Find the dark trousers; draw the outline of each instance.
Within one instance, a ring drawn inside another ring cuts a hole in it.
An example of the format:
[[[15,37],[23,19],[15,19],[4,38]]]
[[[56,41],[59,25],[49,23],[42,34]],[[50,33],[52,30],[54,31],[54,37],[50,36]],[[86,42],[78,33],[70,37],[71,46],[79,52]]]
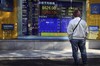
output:
[[[86,49],[85,45],[86,41],[85,39],[73,39],[71,40],[70,40],[72,48],[73,56],[75,63],[78,64],[79,62],[78,51],[78,47],[80,51],[81,52],[81,56],[83,64],[86,64],[87,62],[87,56]]]

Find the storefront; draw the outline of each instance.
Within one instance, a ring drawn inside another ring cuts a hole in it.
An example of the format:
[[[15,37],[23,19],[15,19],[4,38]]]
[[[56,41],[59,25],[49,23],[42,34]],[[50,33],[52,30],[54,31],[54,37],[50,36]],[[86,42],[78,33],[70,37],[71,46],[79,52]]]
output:
[[[1,12],[0,17],[1,21],[0,25],[1,23],[1,27],[0,34],[1,32],[0,39],[22,39],[26,38],[24,39],[30,38],[35,39],[33,38],[38,39],[55,39],[59,38],[60,39],[64,38],[65,40],[68,39],[67,36],[67,27],[69,22],[72,18],[72,12],[76,9],[80,9],[82,12],[82,18],[85,19],[86,8],[84,7],[86,6],[85,1],[81,1],[75,0],[76,1],[64,0],[10,0],[12,1],[8,0],[0,0],[1,2],[0,8]],[[7,3],[7,7],[6,5]]]
[[[22,39],[23,39],[23,36],[26,40],[26,38],[30,38],[34,39],[34,35],[35,37],[35,39],[44,39],[42,40],[46,39],[44,40],[49,39],[66,39],[64,40],[68,39],[67,36],[67,27],[69,22],[72,18],[72,13],[75,9],[79,9],[84,12],[85,10],[86,12],[85,8],[86,7],[82,5],[85,5],[85,1],[72,1],[68,0],[64,1],[60,0],[30,0],[32,1],[28,0],[23,0],[20,2],[20,6],[22,10],[22,14],[19,15],[19,18],[22,18],[20,22],[19,20],[20,23],[18,24],[20,27],[18,31],[19,37],[17,38]],[[86,15],[82,15],[83,19],[85,16]]]
[[[100,1],[98,0],[97,1],[93,0],[56,0],[0,0],[0,37],[1,45],[0,43],[1,49],[66,49],[70,48],[70,44],[68,40],[67,29],[68,24],[71,19],[73,18],[72,13],[75,9],[80,9],[82,12],[82,19],[86,20],[88,24],[89,28],[89,33],[88,38],[91,39],[100,39],[99,34],[100,36],[100,31],[99,29],[100,25],[99,21],[100,21],[99,17],[100,15],[100,10],[99,6]],[[99,42],[100,42],[99,40],[95,41],[96,40],[87,40],[87,42],[88,46],[86,47],[93,48],[100,48]],[[3,39],[5,40],[2,40]]]
[[[0,29],[1,27],[0,34],[0,39],[25,39],[29,38],[33,39],[36,38],[38,39],[47,38],[45,39],[62,38],[60,39],[64,38],[65,40],[68,39],[67,36],[67,27],[69,22],[72,18],[72,12],[76,9],[80,9],[82,12],[82,18],[86,20],[87,20],[87,22],[89,26],[90,31],[89,35],[89,39],[99,39],[99,37],[98,37],[100,32],[99,31],[99,12],[100,14],[99,9],[100,9],[99,6],[100,4],[96,2],[88,0],[87,1],[69,0],[10,0],[0,0],[1,5],[0,6]],[[86,1],[87,3],[87,9],[86,6]],[[95,6],[98,8],[96,10]],[[86,12],[87,10],[87,16],[86,14],[85,16]],[[87,19],[86,19],[86,15],[87,17]],[[98,18],[93,18],[96,17]],[[94,8],[95,10],[93,10]]]
[[[99,28],[100,24],[99,23],[100,9],[99,5],[100,5],[98,1],[96,2],[93,1],[95,0],[89,0],[85,1],[81,0],[0,0],[0,22],[0,29],[1,27],[0,34],[0,39],[21,39],[34,38],[34,37],[38,39],[41,38],[47,39],[60,38],[62,39],[63,37],[65,40],[68,39],[67,36],[67,27],[69,23],[69,21],[73,18],[72,13],[75,9],[80,9],[82,12],[82,19],[85,19],[87,21],[89,28],[89,34],[88,38],[91,39],[99,39],[99,32],[100,34]]]
[[[87,9],[86,7],[87,11],[87,20],[86,18],[89,28],[89,34],[88,38],[91,39],[98,39],[96,40],[100,39],[100,18],[99,20],[100,14],[100,0],[95,0],[97,1],[93,0],[87,0]]]

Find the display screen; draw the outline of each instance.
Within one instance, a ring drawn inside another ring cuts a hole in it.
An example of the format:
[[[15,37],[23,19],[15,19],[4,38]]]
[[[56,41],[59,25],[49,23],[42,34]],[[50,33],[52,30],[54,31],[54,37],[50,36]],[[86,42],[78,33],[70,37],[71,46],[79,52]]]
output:
[[[13,11],[14,5],[14,1],[12,0],[0,0],[0,10],[12,12],[10,11]]]
[[[57,15],[58,14],[57,10],[56,1],[41,1],[39,2],[40,6],[40,16],[52,16],[53,17]]]
[[[44,5],[42,6],[41,7],[41,11],[40,15],[44,15],[48,16],[53,15],[57,15],[57,7],[56,6]]]
[[[91,4],[91,14],[100,14],[100,3],[96,4]]]
[[[67,31],[67,27],[69,23],[72,18],[70,17],[66,17],[68,18],[62,18],[61,21],[61,32],[62,32],[66,33]]]
[[[92,31],[99,31],[99,26],[89,26],[89,30]]]
[[[2,30],[14,30],[14,24],[2,24]]]
[[[69,17],[67,18],[61,18],[63,19],[55,18],[39,18],[39,32],[59,32],[66,33],[67,31],[67,27],[69,23],[69,21],[72,19]]]
[[[60,30],[60,20],[57,18],[39,18],[39,32],[59,32]]]
[[[40,37],[47,37],[47,38],[52,36],[53,37],[63,37],[68,36],[67,33],[67,28],[69,23],[72,18],[72,15],[71,15],[75,8],[80,8],[80,6],[82,10],[82,3],[78,2],[75,3],[74,1],[72,7],[71,4],[69,1],[64,2],[66,1],[50,0],[34,0],[34,1],[32,0],[31,1],[29,0],[25,0],[25,2],[23,2],[22,11],[23,11],[22,14],[23,21],[21,22],[23,23],[22,28],[23,28],[22,33],[24,36],[29,36],[29,35]],[[79,5],[79,6],[77,5],[78,3]],[[35,2],[34,2],[35,1],[37,1]]]

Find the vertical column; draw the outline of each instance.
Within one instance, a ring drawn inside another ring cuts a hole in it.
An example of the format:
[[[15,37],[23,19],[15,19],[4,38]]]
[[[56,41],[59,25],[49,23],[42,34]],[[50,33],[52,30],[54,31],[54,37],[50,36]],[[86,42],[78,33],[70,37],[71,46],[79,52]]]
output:
[[[22,1],[24,0],[18,0],[18,36],[21,36],[22,34]]]

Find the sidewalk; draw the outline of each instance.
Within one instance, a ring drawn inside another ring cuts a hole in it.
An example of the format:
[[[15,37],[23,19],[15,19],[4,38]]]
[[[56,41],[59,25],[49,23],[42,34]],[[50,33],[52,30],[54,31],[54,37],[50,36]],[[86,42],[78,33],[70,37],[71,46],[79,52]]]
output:
[[[0,60],[15,60],[28,59],[46,59],[57,60],[68,59],[72,58],[72,54],[71,50],[57,51],[59,50],[11,50],[5,51],[7,50],[1,50],[0,53]],[[100,50],[88,49],[90,50],[87,50],[88,59],[89,58],[100,58]]]

